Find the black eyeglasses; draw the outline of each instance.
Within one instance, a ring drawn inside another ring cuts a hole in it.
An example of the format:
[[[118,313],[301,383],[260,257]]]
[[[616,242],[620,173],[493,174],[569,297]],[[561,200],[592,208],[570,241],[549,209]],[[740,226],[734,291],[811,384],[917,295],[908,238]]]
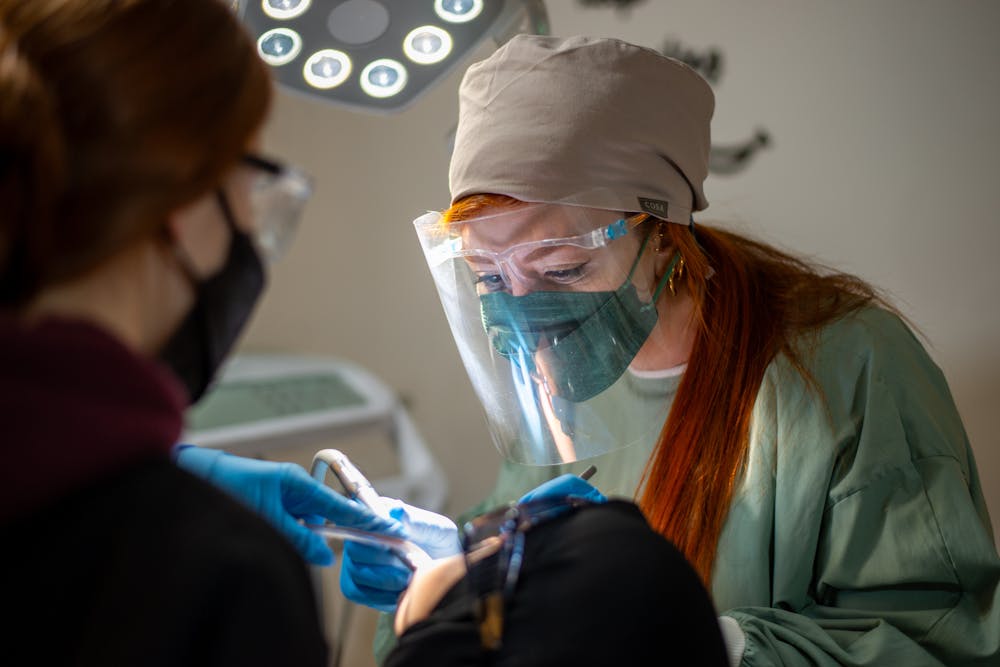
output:
[[[533,528],[550,520],[594,503],[576,496],[562,496],[553,498],[544,498],[503,506],[471,520],[463,526],[462,545],[468,573],[466,579],[476,600],[475,610],[482,648],[493,651],[500,648],[503,632],[504,607],[515,591],[524,557],[525,534]]]

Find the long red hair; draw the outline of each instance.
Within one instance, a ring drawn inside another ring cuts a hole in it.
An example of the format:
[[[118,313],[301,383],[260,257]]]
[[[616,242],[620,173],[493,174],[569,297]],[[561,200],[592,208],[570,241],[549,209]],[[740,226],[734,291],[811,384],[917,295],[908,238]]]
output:
[[[645,472],[639,503],[651,525],[684,552],[707,586],[710,582],[717,544],[748,449],[751,414],[765,370],[777,354],[783,354],[818,392],[795,343],[831,322],[872,303],[886,304],[870,285],[854,276],[825,270],[761,242],[715,228],[699,225],[694,233],[681,225],[665,225],[671,244],[681,252],[689,271],[686,284],[693,298],[696,332],[690,358],[672,407]]]
[[[748,451],[751,414],[766,367],[781,353],[813,384],[795,343],[825,325],[871,303],[887,305],[872,287],[857,277],[824,269],[771,246],[734,233],[700,224],[693,230],[683,225],[661,223],[666,238],[685,260],[684,284],[693,298],[694,342],[686,371],[637,491],[639,504],[653,528],[675,543],[709,586],[718,540]],[[444,215],[450,221],[466,219],[485,209],[512,207],[521,204],[508,196],[473,195],[455,203]]]

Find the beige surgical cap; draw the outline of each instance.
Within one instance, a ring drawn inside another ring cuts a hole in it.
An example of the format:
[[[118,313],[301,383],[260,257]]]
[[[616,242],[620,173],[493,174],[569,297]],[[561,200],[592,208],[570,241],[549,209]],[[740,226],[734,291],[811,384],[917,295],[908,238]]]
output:
[[[453,203],[469,195],[487,193],[507,195],[523,201],[561,203],[627,212],[644,211],[666,220],[687,225],[691,212],[708,207],[702,186],[707,174],[714,96],[708,84],[687,65],[648,49],[613,39],[585,37],[560,38],[518,34],[488,58],[471,66],[461,82],[459,122],[450,167],[450,189]]]

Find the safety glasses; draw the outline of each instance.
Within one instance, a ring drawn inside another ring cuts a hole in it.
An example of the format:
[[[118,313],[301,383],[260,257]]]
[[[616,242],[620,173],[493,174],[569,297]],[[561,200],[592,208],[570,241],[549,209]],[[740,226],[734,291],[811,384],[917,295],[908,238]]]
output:
[[[466,579],[476,599],[475,610],[482,647],[487,650],[496,650],[501,646],[505,604],[514,594],[524,557],[525,534],[537,525],[594,503],[576,496],[562,496],[553,498],[542,498],[521,503],[512,503],[475,518],[465,524],[462,531],[462,545],[468,573]]]
[[[310,177],[300,171],[268,158],[254,154],[245,154],[242,160],[244,164],[254,170],[254,179],[251,186],[250,199],[255,229],[255,241],[265,259],[273,263],[283,254],[297,227],[305,204],[312,195],[312,183]]]
[[[547,208],[558,216],[559,229],[575,230],[586,229],[581,233],[540,239],[513,244],[501,250],[482,247],[475,236],[488,225],[493,229],[502,229],[506,223],[522,224],[520,211],[443,225],[440,213],[429,213],[414,222],[418,232],[426,237],[436,234],[437,238],[429,244],[428,258],[432,265],[456,259],[464,260],[475,275],[476,289],[479,294],[511,290],[515,280],[535,291],[568,289],[576,282],[586,277],[585,272],[594,268],[591,262],[611,243],[626,236],[649,215],[642,213],[615,219],[610,212],[576,207]],[[535,215],[535,229],[543,229],[547,221],[544,215]],[[442,227],[449,228],[450,234],[440,234]]]

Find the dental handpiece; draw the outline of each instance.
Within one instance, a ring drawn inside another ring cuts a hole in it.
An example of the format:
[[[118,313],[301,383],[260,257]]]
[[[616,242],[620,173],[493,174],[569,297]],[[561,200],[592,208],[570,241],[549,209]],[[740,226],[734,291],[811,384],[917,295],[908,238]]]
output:
[[[322,452],[324,461],[329,464],[330,468],[339,480],[348,496],[366,506],[374,513],[382,518],[390,519],[389,512],[379,495],[371,483],[349,459],[345,454],[335,449],[327,449]]]
[[[364,505],[378,516],[388,520],[392,519],[384,502],[371,483],[349,459],[345,454],[335,449],[325,449],[315,454],[313,462],[313,474],[322,480],[322,472],[317,463],[326,464],[339,480],[348,496]],[[404,539],[336,525],[306,525],[311,529],[327,537],[344,539],[371,545],[386,547],[393,551],[409,569],[414,570],[418,567],[431,561],[430,556],[417,545]]]

